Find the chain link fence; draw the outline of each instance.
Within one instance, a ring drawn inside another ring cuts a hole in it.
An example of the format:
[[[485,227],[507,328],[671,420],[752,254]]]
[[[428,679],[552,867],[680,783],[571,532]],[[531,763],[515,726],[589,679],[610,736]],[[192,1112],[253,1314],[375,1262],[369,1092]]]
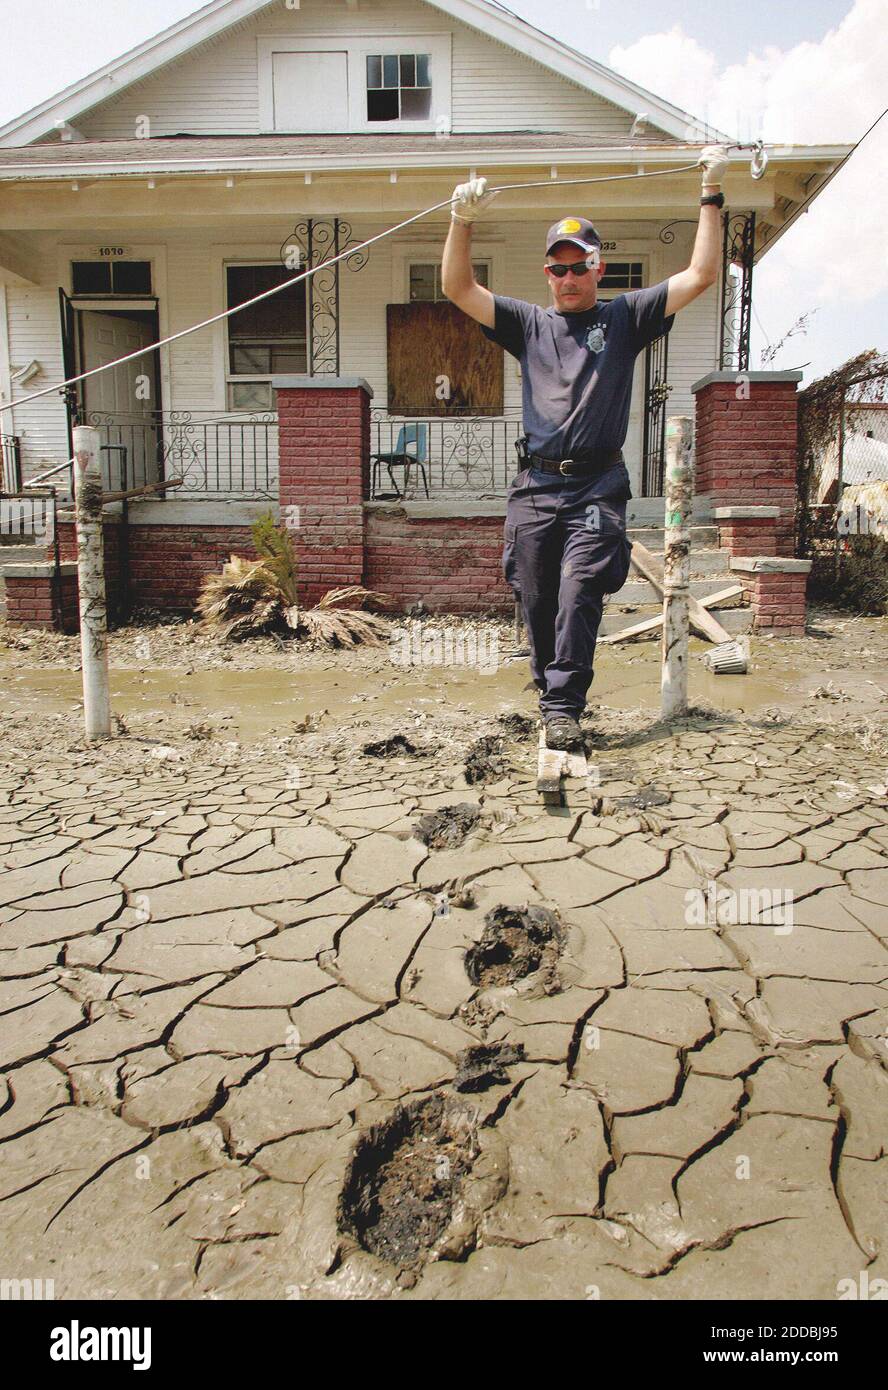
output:
[[[813,559],[810,596],[866,613],[888,613],[888,374],[883,363],[871,362],[856,378],[853,371],[835,373],[835,384],[828,378],[799,394],[799,499],[797,521],[797,554]]]

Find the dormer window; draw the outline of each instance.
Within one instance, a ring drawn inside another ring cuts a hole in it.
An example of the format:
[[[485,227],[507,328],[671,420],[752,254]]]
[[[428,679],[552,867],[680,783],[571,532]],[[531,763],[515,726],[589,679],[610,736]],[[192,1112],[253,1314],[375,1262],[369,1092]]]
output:
[[[430,53],[366,54],[367,122],[379,122],[409,120],[428,121],[431,111]]]
[[[387,132],[429,133],[452,130],[451,34],[447,33],[352,33],[338,31],[330,36],[285,34],[257,38],[259,66],[259,118],[262,131],[329,134]]]

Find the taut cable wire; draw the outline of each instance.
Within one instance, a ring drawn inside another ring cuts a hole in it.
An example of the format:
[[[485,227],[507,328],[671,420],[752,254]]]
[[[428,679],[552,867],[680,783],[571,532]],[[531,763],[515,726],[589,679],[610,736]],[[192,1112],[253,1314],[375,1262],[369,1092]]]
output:
[[[0,412],[15,409],[32,401],[63,390],[100,373],[144,356],[202,329],[219,322],[300,282],[340,261],[359,254],[366,248],[435,212],[451,205],[453,195],[443,200],[350,248],[240,304],[114,360],[5,404],[0,404]],[[699,162],[662,170],[572,179],[553,179],[496,186],[486,191],[498,193],[530,188],[564,186],[663,177],[700,169]],[[730,149],[747,148],[731,144]]]

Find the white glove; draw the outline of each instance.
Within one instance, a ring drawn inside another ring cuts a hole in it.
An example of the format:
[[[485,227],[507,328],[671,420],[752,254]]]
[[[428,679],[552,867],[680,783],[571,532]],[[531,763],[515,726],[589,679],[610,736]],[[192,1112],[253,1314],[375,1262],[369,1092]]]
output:
[[[483,177],[472,179],[455,187],[451,201],[451,219],[469,226],[482,215],[491,201],[497,196],[495,192],[486,192],[487,179]]]
[[[703,170],[702,182],[704,185],[721,184],[730,162],[726,146],[717,144],[705,147],[702,151],[697,163]]]

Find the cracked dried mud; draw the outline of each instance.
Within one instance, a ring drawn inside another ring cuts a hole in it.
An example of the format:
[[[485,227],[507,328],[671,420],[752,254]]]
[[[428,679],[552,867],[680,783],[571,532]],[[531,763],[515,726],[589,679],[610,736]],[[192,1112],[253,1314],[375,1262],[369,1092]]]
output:
[[[755,643],[749,677],[708,676],[692,643],[692,714],[668,727],[659,722],[656,645],[603,650],[587,724],[590,775],[556,808],[536,797],[535,711],[522,658],[482,675],[459,668],[397,669],[381,652],[288,652],[258,641],[233,650],[196,640],[186,623],[124,630],[110,636],[113,706],[124,718],[114,739],[87,745],[76,699],[78,639],[1,631],[6,702],[0,717],[0,1211],[4,1264],[20,1278],[54,1278],[56,1298],[577,1299],[594,1287],[603,1299],[836,1299],[839,1281],[888,1277],[888,623],[813,612],[806,639]]]

